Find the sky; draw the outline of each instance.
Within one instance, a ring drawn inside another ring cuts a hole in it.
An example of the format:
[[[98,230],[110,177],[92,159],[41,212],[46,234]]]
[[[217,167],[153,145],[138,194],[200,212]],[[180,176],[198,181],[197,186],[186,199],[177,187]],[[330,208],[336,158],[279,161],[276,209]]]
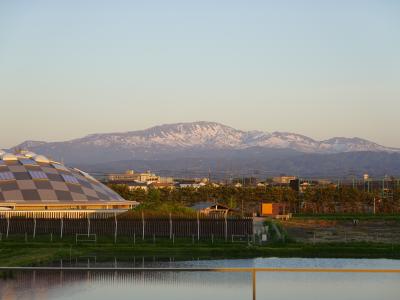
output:
[[[167,123],[199,121],[216,121],[242,130],[285,131],[299,133],[320,140],[335,136],[362,137],[387,146],[400,147],[400,1],[388,0],[338,1],[225,1],[221,0],[183,1],[92,1],[78,0],[58,1],[24,0],[14,1],[0,0],[0,148],[7,148],[26,140],[62,141],[94,133],[133,131]]]

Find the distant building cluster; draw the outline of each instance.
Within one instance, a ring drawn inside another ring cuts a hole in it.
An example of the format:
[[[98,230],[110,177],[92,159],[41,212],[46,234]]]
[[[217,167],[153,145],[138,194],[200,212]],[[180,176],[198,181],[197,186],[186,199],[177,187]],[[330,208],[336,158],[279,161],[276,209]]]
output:
[[[229,180],[211,180],[208,178],[183,178],[166,177],[160,176],[150,171],[142,172],[136,172],[133,170],[127,170],[126,172],[109,174],[106,177],[106,182],[110,184],[122,184],[127,186],[131,191],[139,189],[146,190],[150,188],[168,188],[172,189],[177,188],[193,188],[197,189],[207,185],[215,187],[224,186],[232,186],[237,188],[246,187],[257,187],[261,188],[265,187],[288,187],[297,192],[304,193],[307,189],[324,186],[325,187],[329,186],[334,187],[347,186],[351,186],[356,189],[365,191],[380,190],[386,193],[390,193],[397,186],[399,186],[400,181],[393,178],[373,179],[366,173],[362,177],[358,178],[353,177],[346,180],[318,179],[306,179],[291,175],[284,175],[268,178],[264,180],[254,177],[247,177],[233,178]]]
[[[207,178],[195,179],[181,179],[170,177],[163,177],[155,174],[150,171],[140,173],[133,170],[128,170],[124,173],[115,173],[107,175],[107,182],[110,184],[122,184],[127,186],[131,191],[138,189],[148,190],[150,188],[192,188],[199,188],[206,185],[209,182]]]

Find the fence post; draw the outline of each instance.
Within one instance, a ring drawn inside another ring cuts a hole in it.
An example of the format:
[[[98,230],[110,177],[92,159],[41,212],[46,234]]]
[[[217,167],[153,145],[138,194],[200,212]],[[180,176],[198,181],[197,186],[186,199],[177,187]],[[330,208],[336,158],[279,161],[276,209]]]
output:
[[[34,221],[33,236],[34,240],[35,239],[36,233],[36,218],[35,216]]]
[[[227,221],[227,217],[225,214],[225,241],[227,241],[228,235],[228,231],[227,226],[228,228]]]
[[[90,232],[90,218],[88,213],[87,218],[87,236],[89,236]]]
[[[60,234],[60,239],[64,238],[63,237],[63,218],[61,218]]]
[[[142,240],[146,239],[145,238],[145,225],[144,214],[142,210]]]
[[[115,228],[114,239],[114,243],[116,243],[117,239],[117,228],[118,230],[117,216],[116,211],[114,215],[115,219]]]
[[[172,239],[172,217],[170,212],[169,217],[170,229],[169,238]]]
[[[197,212],[197,240],[201,239],[200,238],[200,223],[199,216],[199,212]]]
[[[8,238],[9,234],[10,221],[10,217],[8,215],[7,220],[7,227],[6,234],[6,238]]]

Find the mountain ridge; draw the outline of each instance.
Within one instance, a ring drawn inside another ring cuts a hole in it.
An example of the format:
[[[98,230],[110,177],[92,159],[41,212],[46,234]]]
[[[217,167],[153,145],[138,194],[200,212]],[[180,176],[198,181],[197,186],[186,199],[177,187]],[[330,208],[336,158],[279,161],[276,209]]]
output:
[[[400,149],[390,147],[386,147],[362,138],[335,137],[325,140],[319,141],[303,135],[295,133],[276,131],[271,133],[257,130],[247,131],[240,130],[215,122],[198,121],[196,122],[165,124],[156,126],[141,130],[123,132],[105,133],[97,133],[63,142],[48,142],[26,141],[21,144],[14,147],[15,148],[27,147],[28,148],[55,147],[61,144],[79,144],[88,146],[90,145],[103,148],[115,147],[119,149],[132,150],[137,147],[142,150],[156,147],[176,149],[189,149],[195,147],[215,149],[243,149],[253,147],[259,147],[281,149],[290,149],[306,153],[335,153],[361,151],[392,152],[400,152]]]
[[[295,133],[275,131],[271,133],[257,130],[249,131],[239,130],[219,123],[200,121],[201,122],[166,124],[152,127],[148,129],[115,133],[98,133],[62,142],[53,142],[27,141],[15,147],[15,149],[25,149],[45,155],[53,159],[90,171],[123,171],[130,168],[142,170],[150,169],[154,171],[177,176],[195,176],[206,173],[210,170],[225,174],[253,174],[257,169],[260,176],[278,175],[283,173],[304,176],[336,176],[368,173],[372,176],[400,175],[400,149],[386,147],[361,138],[334,137],[326,140],[320,141]]]

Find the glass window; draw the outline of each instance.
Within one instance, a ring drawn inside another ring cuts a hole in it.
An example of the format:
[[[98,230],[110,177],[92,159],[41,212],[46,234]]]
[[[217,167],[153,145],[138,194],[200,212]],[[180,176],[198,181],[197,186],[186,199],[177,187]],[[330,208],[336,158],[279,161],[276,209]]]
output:
[[[15,180],[14,174],[11,172],[0,172],[0,180],[2,181],[11,180]]]
[[[65,182],[73,184],[79,184],[79,181],[74,176],[63,174],[61,174]]]
[[[47,175],[44,172],[40,171],[29,171],[29,173],[33,180],[34,179],[39,179],[43,180],[44,179],[48,179]]]
[[[77,171],[80,173],[80,174],[86,178],[91,180],[97,182],[97,180],[89,174],[83,171],[76,168],[73,169]]]
[[[53,163],[52,162],[52,166],[58,170],[67,171],[69,171],[68,168],[61,164]]]
[[[36,162],[30,159],[25,159],[26,158],[18,160],[20,161],[22,165],[35,165],[36,167],[37,163]]]

